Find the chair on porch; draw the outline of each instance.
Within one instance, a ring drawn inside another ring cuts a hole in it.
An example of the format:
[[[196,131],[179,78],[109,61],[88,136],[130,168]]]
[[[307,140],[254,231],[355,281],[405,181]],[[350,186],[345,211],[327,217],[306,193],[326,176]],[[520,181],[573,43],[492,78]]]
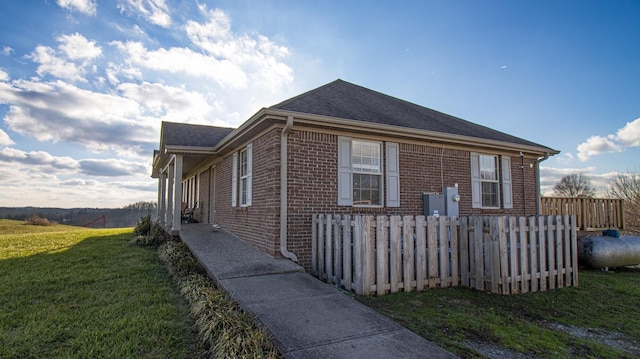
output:
[[[186,202],[182,202],[181,205],[181,219],[183,223],[192,223],[196,221],[193,217],[194,212],[197,205],[195,203],[193,208],[188,207],[188,205]]]

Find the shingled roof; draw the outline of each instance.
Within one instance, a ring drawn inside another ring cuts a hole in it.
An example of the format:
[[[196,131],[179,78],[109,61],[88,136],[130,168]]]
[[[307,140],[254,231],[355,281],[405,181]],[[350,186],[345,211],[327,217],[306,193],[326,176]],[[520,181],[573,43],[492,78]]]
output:
[[[226,136],[234,130],[233,128],[227,128],[204,125],[199,125],[180,123],[162,121],[162,142],[165,146],[168,145],[203,147],[214,147]]]
[[[270,108],[365,122],[403,127],[478,138],[529,146],[546,147],[535,143],[483,126],[409,102],[338,79],[325,85],[297,96],[275,105]]]

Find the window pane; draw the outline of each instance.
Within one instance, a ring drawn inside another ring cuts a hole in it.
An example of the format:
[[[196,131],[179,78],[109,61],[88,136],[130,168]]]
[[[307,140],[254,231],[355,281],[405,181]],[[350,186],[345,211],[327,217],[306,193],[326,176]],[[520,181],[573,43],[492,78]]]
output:
[[[498,184],[493,182],[482,182],[482,207],[498,207]]]
[[[480,155],[480,172],[482,180],[497,181],[497,175],[496,156],[488,156]]]
[[[363,205],[381,205],[380,193],[381,177],[380,175],[359,174],[354,173],[353,176],[353,203]]]
[[[362,141],[352,141],[352,168],[354,172],[367,173],[381,173],[381,144],[379,143]]]

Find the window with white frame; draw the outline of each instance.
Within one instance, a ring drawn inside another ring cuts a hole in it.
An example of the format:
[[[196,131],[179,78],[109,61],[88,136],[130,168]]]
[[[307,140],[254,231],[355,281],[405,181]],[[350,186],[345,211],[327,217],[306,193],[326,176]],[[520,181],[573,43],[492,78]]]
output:
[[[381,143],[357,140],[352,140],[352,153],[351,157],[352,169],[352,179],[353,205],[382,205],[382,166]]]
[[[232,175],[232,206],[250,206],[252,203],[252,144],[249,144],[243,149],[233,154]]]
[[[471,153],[472,200],[472,208],[500,208],[500,192],[502,183],[502,202],[503,208],[513,208],[512,198],[511,167],[510,157],[485,154]],[[499,166],[499,159],[501,159],[501,172]]]
[[[398,143],[386,143],[386,182],[383,162],[383,142],[355,139],[340,136],[338,142],[338,205],[353,206],[383,206],[386,183],[386,207],[399,207],[398,148]]]

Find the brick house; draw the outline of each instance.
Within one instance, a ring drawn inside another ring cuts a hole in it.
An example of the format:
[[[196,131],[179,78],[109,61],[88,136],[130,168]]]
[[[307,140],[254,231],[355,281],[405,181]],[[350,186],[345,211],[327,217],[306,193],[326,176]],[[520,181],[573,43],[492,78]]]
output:
[[[460,215],[533,215],[539,213],[539,163],[559,151],[340,80],[330,83],[270,107],[262,109],[236,129],[162,122],[159,150],[154,152],[152,177],[158,178],[159,222],[176,235],[180,232],[181,202],[194,209],[194,217],[201,222],[218,224],[271,255],[290,258],[309,268],[311,252],[311,217],[313,213],[411,215],[423,214],[423,193],[442,193],[443,189],[454,187],[459,195],[458,209]]]

